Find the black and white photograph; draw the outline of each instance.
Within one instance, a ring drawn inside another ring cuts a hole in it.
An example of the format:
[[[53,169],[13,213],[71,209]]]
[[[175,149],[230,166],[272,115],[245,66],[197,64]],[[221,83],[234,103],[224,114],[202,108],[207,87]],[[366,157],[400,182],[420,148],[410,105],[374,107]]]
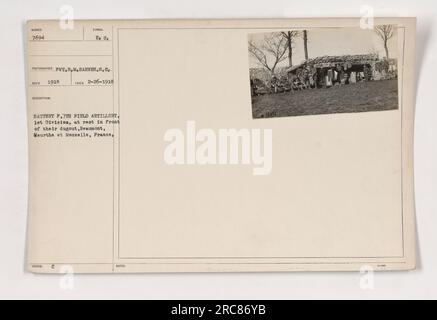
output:
[[[342,113],[378,111],[398,109],[398,46],[397,27],[393,25],[375,25],[372,29],[350,28],[320,28],[305,30],[287,30],[264,33],[249,34],[248,39],[249,68],[252,111],[253,118],[265,118]]]

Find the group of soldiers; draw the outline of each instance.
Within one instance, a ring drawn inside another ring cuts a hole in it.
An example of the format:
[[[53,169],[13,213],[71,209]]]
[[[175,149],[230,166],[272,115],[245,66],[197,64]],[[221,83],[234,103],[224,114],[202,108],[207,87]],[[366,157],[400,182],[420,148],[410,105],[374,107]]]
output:
[[[327,88],[338,85],[342,85],[364,81],[369,81],[374,79],[371,66],[364,65],[359,71],[349,66],[339,65],[329,68],[322,69],[320,68],[304,68],[296,70],[291,74],[279,76],[274,75],[266,83],[258,79],[250,79],[252,96],[260,95],[270,93],[290,92],[308,89],[323,88]],[[380,65],[379,68],[384,69],[383,73],[386,73],[386,65]]]
[[[252,96],[260,95],[270,93],[278,93],[294,91],[307,89],[310,85],[303,81],[298,78],[291,80],[284,76],[280,77],[273,76],[267,84],[258,79],[252,79],[250,80]]]

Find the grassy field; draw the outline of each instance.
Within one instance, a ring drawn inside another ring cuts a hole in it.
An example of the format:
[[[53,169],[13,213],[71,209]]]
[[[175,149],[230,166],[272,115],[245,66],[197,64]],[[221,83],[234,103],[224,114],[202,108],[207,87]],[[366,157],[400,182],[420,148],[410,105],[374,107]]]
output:
[[[383,81],[372,81],[320,89],[310,89],[299,91],[270,94],[252,97],[252,112],[254,118],[261,118],[291,116],[322,114],[359,112],[398,109],[398,99],[397,80],[385,80]]]

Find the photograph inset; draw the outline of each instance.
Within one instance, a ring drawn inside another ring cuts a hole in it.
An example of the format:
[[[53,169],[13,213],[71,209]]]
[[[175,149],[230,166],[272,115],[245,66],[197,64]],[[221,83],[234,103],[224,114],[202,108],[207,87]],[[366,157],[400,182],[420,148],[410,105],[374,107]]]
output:
[[[323,114],[375,111],[398,109],[397,28],[393,25],[379,25],[373,29],[347,28],[299,30],[287,30],[279,32],[249,34],[248,39],[250,84],[253,118],[263,118]]]

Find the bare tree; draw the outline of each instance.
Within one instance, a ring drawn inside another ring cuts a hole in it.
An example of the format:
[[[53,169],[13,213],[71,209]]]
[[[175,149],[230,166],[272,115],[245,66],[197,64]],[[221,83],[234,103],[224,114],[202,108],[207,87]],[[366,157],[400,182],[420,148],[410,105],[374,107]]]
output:
[[[288,57],[284,54],[287,52],[287,41],[285,37],[280,33],[272,33],[264,36],[264,38],[260,41],[255,42],[253,41],[249,41],[249,51],[252,56],[259,62],[259,64],[269,70],[273,76],[275,72],[275,69],[280,62],[284,61]]]
[[[394,36],[394,30],[393,25],[378,25],[380,26],[375,26],[375,31],[379,37],[383,40],[384,47],[386,55],[386,58],[389,59],[388,41]]]
[[[300,32],[298,31],[289,31],[285,32],[281,32],[287,41],[287,49],[288,53],[289,67],[292,67],[293,63],[293,58],[292,60],[293,53],[293,49],[292,45],[294,41],[294,38],[298,36]]]
[[[305,56],[305,60],[308,60],[308,45],[307,47],[308,39],[307,30],[304,30],[303,33],[304,49]]]

